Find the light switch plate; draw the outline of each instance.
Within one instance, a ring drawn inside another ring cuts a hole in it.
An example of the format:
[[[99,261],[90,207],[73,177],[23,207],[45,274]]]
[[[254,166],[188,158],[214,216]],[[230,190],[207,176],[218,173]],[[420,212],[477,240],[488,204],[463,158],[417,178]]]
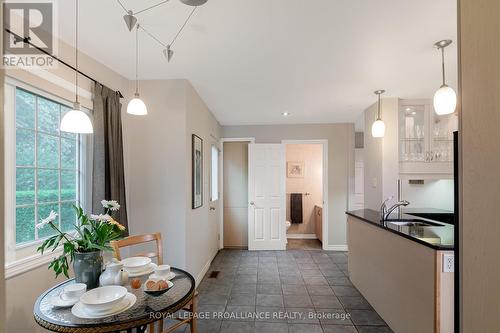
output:
[[[444,253],[442,257],[442,271],[446,273],[450,273],[454,272],[454,254],[448,254]]]

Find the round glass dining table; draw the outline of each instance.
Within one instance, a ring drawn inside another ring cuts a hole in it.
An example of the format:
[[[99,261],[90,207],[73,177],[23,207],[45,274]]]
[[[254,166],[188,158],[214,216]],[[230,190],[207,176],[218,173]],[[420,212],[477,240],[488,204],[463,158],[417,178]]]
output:
[[[50,289],[42,294],[37,300],[34,306],[34,317],[36,322],[42,327],[48,330],[58,332],[145,332],[148,324],[164,319],[169,315],[174,313],[183,307],[193,299],[195,292],[195,280],[189,273],[183,270],[172,267],[172,271],[177,275],[171,280],[174,286],[164,294],[157,297],[151,296],[145,293],[142,288],[134,289],[127,285],[127,289],[136,296],[137,300],[131,308],[119,314],[100,319],[85,319],[79,318],[73,315],[70,308],[55,308],[50,302],[50,298],[54,296],[59,295],[64,287],[69,284],[74,283],[74,279],[68,280]]]

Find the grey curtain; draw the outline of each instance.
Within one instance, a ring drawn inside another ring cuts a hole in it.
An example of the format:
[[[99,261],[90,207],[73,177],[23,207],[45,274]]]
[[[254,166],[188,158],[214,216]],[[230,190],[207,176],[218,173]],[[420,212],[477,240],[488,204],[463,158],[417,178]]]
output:
[[[93,142],[93,168],[92,191],[92,212],[99,213],[103,211],[101,200],[117,200],[121,206],[120,210],[112,216],[128,229],[125,189],[122,131],[121,112],[121,105],[118,93],[96,82],[94,92],[95,92],[93,116],[93,125],[94,129]]]

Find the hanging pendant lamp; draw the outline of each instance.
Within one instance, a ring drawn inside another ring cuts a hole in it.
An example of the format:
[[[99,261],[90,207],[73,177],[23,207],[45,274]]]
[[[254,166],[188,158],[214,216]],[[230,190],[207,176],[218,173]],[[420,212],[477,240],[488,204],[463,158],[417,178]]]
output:
[[[79,5],[78,0],[75,1],[76,9],[76,17],[75,58],[75,100],[73,109],[66,113],[63,117],[60,124],[60,130],[64,132],[77,133],[86,134],[93,133],[93,126],[91,121],[89,117],[86,113],[82,111],[80,106],[78,92],[78,33],[78,10]]]
[[[373,124],[372,125],[372,136],[375,138],[379,138],[384,137],[385,131],[385,125],[381,118],[381,106],[380,95],[384,93],[386,91],[384,90],[378,90],[374,92],[378,97],[377,110],[377,118]]]
[[[134,115],[147,115],[147,108],[145,104],[140,98],[138,86],[138,48],[139,50],[138,43],[138,32],[140,27],[138,23],[136,26],[136,70],[135,89],[135,93],[134,97],[128,104],[127,109],[127,113]]]
[[[445,47],[449,46],[453,42],[450,40],[441,40],[433,45],[441,51],[442,65],[442,86],[438,89],[434,95],[433,103],[436,114],[441,115],[451,114],[451,113],[455,112],[457,101],[457,97],[455,91],[445,83],[445,66],[444,51]]]
[[[199,6],[204,4],[209,0],[179,0],[183,3],[190,6]]]

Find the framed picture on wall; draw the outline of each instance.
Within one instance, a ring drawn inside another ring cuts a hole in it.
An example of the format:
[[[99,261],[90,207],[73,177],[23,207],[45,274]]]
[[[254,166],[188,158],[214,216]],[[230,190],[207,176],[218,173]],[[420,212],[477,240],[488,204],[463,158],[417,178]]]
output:
[[[203,140],[195,134],[192,134],[192,210],[203,206]]]
[[[304,171],[305,173],[304,166],[304,162],[287,162],[287,177],[290,178],[304,178]]]

